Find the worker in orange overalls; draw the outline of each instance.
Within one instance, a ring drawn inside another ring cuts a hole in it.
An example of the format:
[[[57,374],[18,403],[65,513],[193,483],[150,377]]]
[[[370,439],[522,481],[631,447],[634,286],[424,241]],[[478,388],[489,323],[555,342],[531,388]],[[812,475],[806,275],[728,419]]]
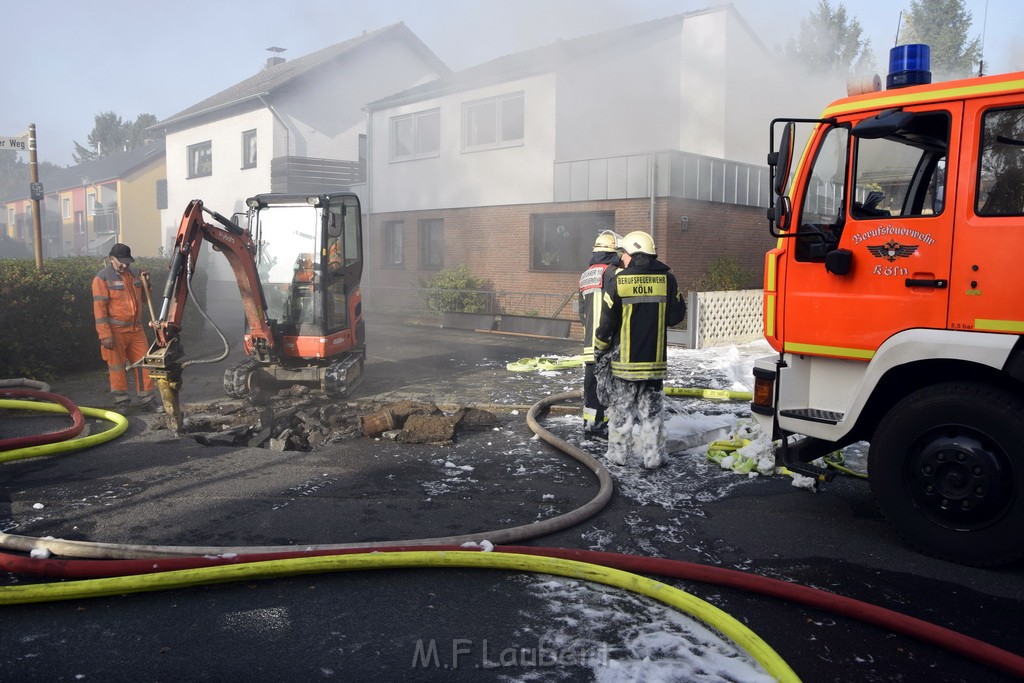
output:
[[[142,275],[130,266],[134,261],[129,246],[118,242],[111,248],[108,265],[98,272],[92,282],[93,307],[96,327],[101,347],[101,355],[107,363],[111,390],[115,407],[119,409],[127,408],[131,402],[126,366],[140,361],[148,351],[149,342],[142,324]],[[147,406],[155,404],[152,381],[146,369],[134,368],[133,373],[140,403]]]

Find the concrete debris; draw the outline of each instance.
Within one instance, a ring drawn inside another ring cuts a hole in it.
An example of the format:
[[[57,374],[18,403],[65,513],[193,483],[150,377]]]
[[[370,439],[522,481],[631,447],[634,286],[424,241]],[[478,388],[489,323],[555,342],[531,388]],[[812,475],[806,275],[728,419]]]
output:
[[[258,404],[250,400],[223,400],[188,407],[181,432],[203,445],[257,447],[277,451],[310,451],[362,435],[370,437],[384,437],[404,443],[451,444],[460,429],[490,429],[499,425],[494,413],[471,407],[460,407],[447,412],[428,402],[405,400],[385,404],[337,403],[303,385],[295,385],[272,394],[267,391]]]
[[[494,414],[480,409],[461,407],[448,415],[433,404],[413,401],[401,401],[396,403],[389,404],[361,417],[361,426],[363,434],[371,437],[384,435],[404,443],[449,444],[453,442],[457,429],[468,428],[491,428],[499,424]],[[395,437],[390,436],[395,431]]]
[[[437,415],[422,415],[416,414],[408,417],[404,424],[401,432],[396,439],[400,442],[409,443],[451,444],[454,439],[457,416]]]

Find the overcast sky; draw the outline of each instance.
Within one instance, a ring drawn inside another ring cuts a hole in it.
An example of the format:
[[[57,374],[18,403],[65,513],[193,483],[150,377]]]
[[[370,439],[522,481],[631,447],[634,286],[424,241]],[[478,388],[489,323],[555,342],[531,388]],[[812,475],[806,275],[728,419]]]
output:
[[[292,59],[401,20],[455,71],[508,53],[647,20],[723,4],[714,0],[109,0],[100,4],[73,0],[24,0],[3,3],[5,29],[0,46],[6,81],[4,105],[0,111],[0,135],[17,135],[36,123],[40,159],[61,165],[71,165],[75,140],[85,146],[97,113],[112,110],[127,122],[146,112],[163,119],[252,75],[264,65],[270,45],[285,48],[284,57]],[[1020,0],[966,0],[973,21],[969,36],[983,36],[988,74],[1024,69],[1024,49],[1014,45],[1024,33],[1024,12]],[[782,44],[799,29],[799,23],[816,5],[818,0],[791,0],[781,3],[758,0],[735,0],[733,4],[770,49]],[[888,50],[895,42],[900,10],[909,7],[910,0],[847,0],[844,5],[861,23],[875,51],[880,72],[888,66]]]

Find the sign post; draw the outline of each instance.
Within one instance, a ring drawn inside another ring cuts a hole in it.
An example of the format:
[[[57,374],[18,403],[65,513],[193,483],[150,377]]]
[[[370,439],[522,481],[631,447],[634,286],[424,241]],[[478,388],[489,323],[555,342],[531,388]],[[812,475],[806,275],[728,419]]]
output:
[[[37,154],[36,128],[33,122],[29,127],[28,145],[30,178],[30,193],[33,209],[34,248],[37,271],[42,272],[43,268],[42,235],[41,226],[40,202],[43,198],[43,189],[39,181]]]

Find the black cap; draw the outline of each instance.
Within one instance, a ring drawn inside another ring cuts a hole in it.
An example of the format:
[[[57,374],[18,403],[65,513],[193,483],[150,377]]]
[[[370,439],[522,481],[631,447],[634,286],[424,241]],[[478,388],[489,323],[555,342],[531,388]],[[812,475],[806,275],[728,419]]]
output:
[[[116,258],[123,263],[133,263],[134,259],[131,254],[131,250],[126,244],[120,243],[115,243],[110,251],[108,255]]]

